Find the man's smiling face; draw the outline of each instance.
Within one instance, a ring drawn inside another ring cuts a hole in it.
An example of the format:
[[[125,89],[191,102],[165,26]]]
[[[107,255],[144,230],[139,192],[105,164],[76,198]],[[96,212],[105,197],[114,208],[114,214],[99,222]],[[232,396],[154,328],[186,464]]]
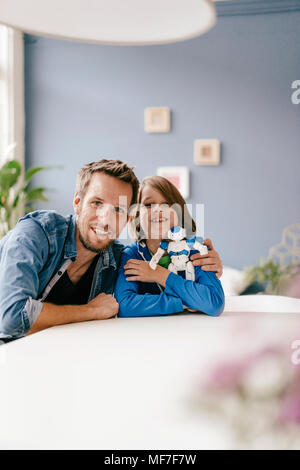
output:
[[[79,239],[82,244],[86,249],[96,253],[99,253],[106,249],[119,235],[126,224],[128,219],[128,210],[131,202],[132,194],[132,185],[114,177],[101,172],[96,172],[92,177],[83,198],[76,192],[73,203],[74,211],[77,216],[77,227]]]

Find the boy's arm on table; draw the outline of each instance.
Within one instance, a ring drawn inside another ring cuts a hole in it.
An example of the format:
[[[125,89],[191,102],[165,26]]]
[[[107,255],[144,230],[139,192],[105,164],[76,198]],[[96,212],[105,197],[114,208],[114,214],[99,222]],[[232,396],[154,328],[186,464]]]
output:
[[[223,312],[225,300],[223,289],[221,284],[214,273],[210,272],[203,272],[200,266],[196,266],[195,271],[196,281],[187,280],[176,274],[170,273],[166,281],[165,293],[171,295],[175,295],[181,298],[183,304],[189,308],[195,309],[212,316],[218,316]]]
[[[134,281],[127,281],[124,270],[124,266],[128,260],[136,258],[136,254],[132,248],[127,247],[122,256],[118,277],[115,288],[115,295],[119,305],[119,312],[118,316],[123,317],[137,317],[170,314],[184,311],[181,299],[176,294],[166,293],[166,291],[159,294],[153,294],[149,293],[143,294],[138,294],[138,282]]]

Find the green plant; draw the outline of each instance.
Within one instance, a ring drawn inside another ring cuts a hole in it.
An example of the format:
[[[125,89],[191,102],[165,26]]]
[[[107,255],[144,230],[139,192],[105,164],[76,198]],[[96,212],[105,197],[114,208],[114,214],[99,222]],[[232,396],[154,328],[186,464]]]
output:
[[[259,266],[255,266],[246,268],[245,271],[246,277],[249,283],[249,284],[257,281],[261,283],[266,285],[265,293],[272,294],[278,295],[281,291],[281,288],[284,283],[299,267],[296,263],[292,263],[288,265],[284,265],[276,263],[273,259],[262,259]]]
[[[42,170],[49,169],[49,167],[34,167],[27,170],[24,176],[24,180],[22,180],[22,167],[20,163],[14,159],[5,163],[0,169],[0,239],[11,229],[14,227],[18,219],[27,212],[34,209],[32,204],[36,201],[49,201],[45,195],[45,188],[41,187],[35,188],[30,188],[30,183],[34,175]]]

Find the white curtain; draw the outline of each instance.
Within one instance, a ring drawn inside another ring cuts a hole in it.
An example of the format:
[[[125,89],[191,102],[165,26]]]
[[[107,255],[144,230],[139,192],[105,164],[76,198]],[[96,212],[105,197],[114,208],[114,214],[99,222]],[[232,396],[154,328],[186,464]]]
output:
[[[8,27],[0,25],[0,166],[8,159],[16,158],[24,167],[25,153],[25,123],[24,100],[24,54],[23,33]],[[17,143],[15,149],[6,157],[5,152],[13,143]]]

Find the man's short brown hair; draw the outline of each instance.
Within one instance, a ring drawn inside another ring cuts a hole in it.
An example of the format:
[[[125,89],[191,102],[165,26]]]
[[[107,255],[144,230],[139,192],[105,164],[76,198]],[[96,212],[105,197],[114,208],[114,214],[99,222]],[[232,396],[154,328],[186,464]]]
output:
[[[101,159],[101,160],[94,162],[89,163],[84,166],[80,170],[77,175],[76,190],[82,199],[84,198],[89,184],[92,177],[95,173],[104,173],[132,185],[132,196],[131,205],[136,203],[139,185],[139,181],[134,173],[133,168],[128,167],[128,165],[120,160],[106,159]]]

